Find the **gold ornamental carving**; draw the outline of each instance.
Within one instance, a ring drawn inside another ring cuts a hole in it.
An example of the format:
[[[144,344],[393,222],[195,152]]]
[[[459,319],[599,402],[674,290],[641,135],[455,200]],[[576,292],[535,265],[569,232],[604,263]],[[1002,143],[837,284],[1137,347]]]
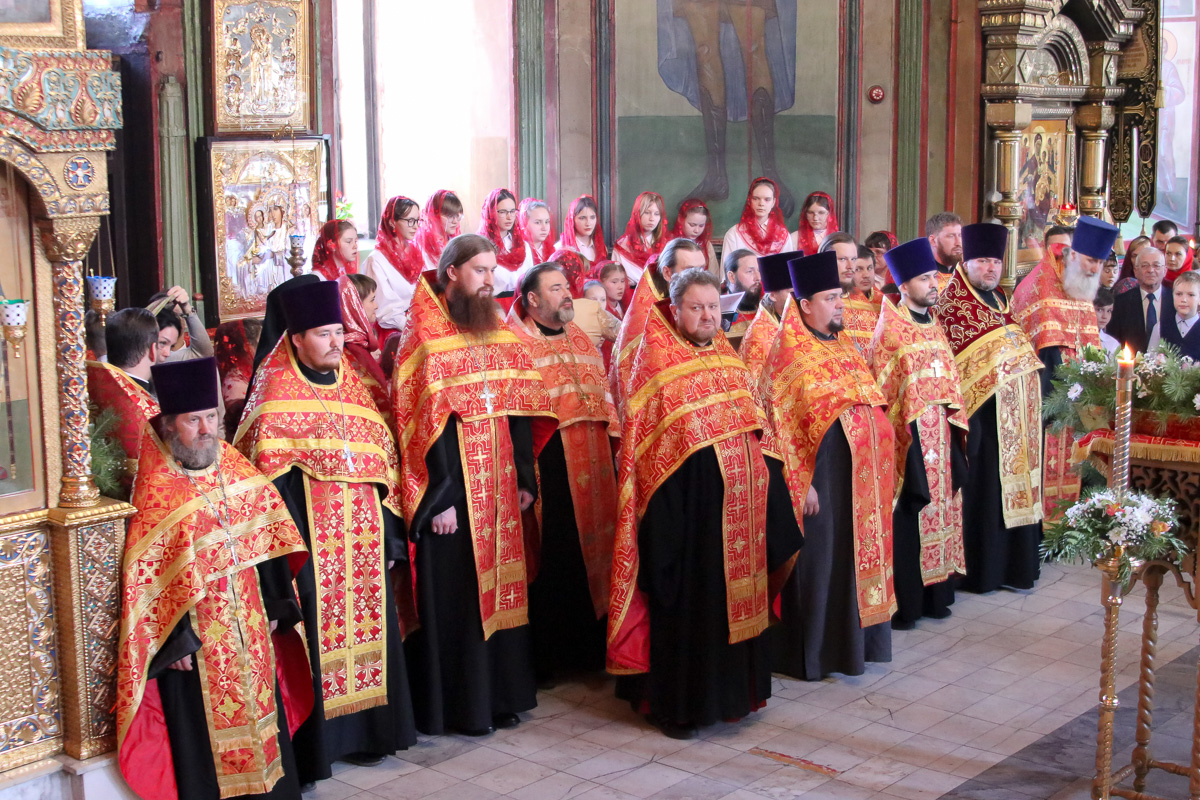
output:
[[[213,74],[215,127],[217,134],[288,129],[306,132],[311,129],[310,54],[311,26],[308,0],[216,0],[213,7]]]
[[[1135,208],[1141,217],[1150,217],[1157,201],[1158,110],[1157,103],[1160,80],[1160,24],[1158,0],[1127,0],[1142,12],[1143,20],[1123,49],[1117,66],[1116,81],[1124,90],[1124,98],[1118,109],[1108,163],[1110,176],[1109,203],[1113,219],[1121,223],[1128,220]]]
[[[54,218],[39,221],[39,229],[42,241],[47,257],[51,262],[72,261],[81,261],[87,256],[99,228],[100,218],[95,216]]]

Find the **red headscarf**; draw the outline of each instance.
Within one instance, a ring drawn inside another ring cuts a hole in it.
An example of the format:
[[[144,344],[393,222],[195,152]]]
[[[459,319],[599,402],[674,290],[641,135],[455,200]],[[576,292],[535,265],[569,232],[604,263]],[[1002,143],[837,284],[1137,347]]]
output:
[[[357,260],[347,261],[341,258],[338,252],[338,242],[339,230],[343,222],[353,227],[348,221],[335,219],[328,221],[323,225],[319,236],[314,246],[311,259],[312,271],[320,275],[327,280],[336,280],[342,276],[359,272]]]
[[[554,248],[553,246],[556,238],[552,215],[550,215],[550,228],[547,236],[540,247],[535,246],[532,242],[529,230],[529,220],[530,206],[534,203],[546,204],[536,198],[529,197],[522,200],[519,205],[516,227],[519,228],[527,248],[532,252],[534,264],[544,263],[549,260]],[[547,205],[546,209],[549,214],[549,209]]]
[[[395,228],[394,209],[400,202],[413,203],[408,197],[397,196],[390,199],[386,205],[380,222],[376,239],[376,251],[382,254],[393,268],[409,283],[415,283],[424,267],[423,257],[419,249],[399,235]]]
[[[506,189],[494,189],[486,199],[482,207],[480,224],[477,233],[491,241],[497,250],[497,264],[511,271],[520,268],[526,260],[526,248],[520,227],[515,220],[510,232],[512,239],[512,249],[506,251],[499,225],[499,220],[496,208],[503,199],[512,199],[516,205],[515,197]]]
[[[423,218],[413,242],[424,255],[436,263],[439,258],[449,238],[445,233],[442,220],[442,209],[447,196],[453,194],[450,190],[437,190],[430,197],[423,212]],[[458,236],[461,232],[461,222],[450,236]]]
[[[568,280],[573,297],[583,297],[583,286],[590,277],[587,259],[574,250],[558,249],[551,254],[548,260],[558,266]]]
[[[825,237],[839,230],[839,224],[833,209],[833,200],[827,193],[817,191],[808,195],[801,207],[798,224],[798,248],[808,255],[817,254],[822,242],[816,241],[814,232],[808,222],[806,212],[816,199],[823,198],[828,205],[828,216]]]
[[[248,383],[253,375],[253,352],[250,348],[242,319],[219,324],[214,332],[213,343],[219,373],[222,380],[231,375]]]
[[[623,236],[615,243],[614,250],[624,258],[643,268],[650,257],[660,253],[669,239],[665,216],[665,203],[661,195],[654,192],[642,192],[634,201],[630,217]],[[654,244],[647,245],[643,238],[640,221],[640,216],[644,207],[648,202],[656,202],[662,214],[657,228],[654,233]]]
[[[338,279],[340,303],[342,312],[345,344],[364,347],[371,353],[380,347],[374,331],[374,325],[369,322],[356,285],[346,275]]]
[[[582,207],[582,201],[586,200],[591,202],[592,206],[596,207],[595,199],[588,195],[582,195],[571,202],[569,207],[567,217],[564,221],[564,228],[561,240],[562,247],[566,249],[577,250],[578,246],[575,225],[575,217]],[[597,223],[592,235],[592,244],[596,262],[607,260],[609,255],[605,242],[602,228],[599,221],[599,216],[597,211]]]
[[[678,238],[688,238],[684,232],[684,226],[687,216],[695,211],[704,211],[707,220],[705,227],[700,237],[694,240],[700,245],[707,262],[709,247],[712,240],[713,228],[712,215],[706,204],[698,198],[689,198],[683,202],[679,209],[674,225],[671,229],[667,240]]]
[[[601,273],[608,265],[615,264],[624,276],[624,270],[619,263],[611,260],[603,260],[595,263],[580,285],[581,289],[579,293],[582,297],[582,287],[585,282],[593,280],[602,283]],[[623,318],[624,312],[632,298],[632,292],[629,287],[629,283],[626,276],[626,289],[620,306],[615,306],[607,299],[607,291],[605,301],[606,309],[619,319]],[[657,262],[657,255],[651,261]]]
[[[758,177],[751,183],[737,228],[743,239],[751,244],[756,251],[764,254],[780,252],[787,242],[788,232],[783,215],[778,203],[779,189],[775,181],[765,177]],[[767,229],[763,231],[759,226],[753,208],[751,199],[754,188],[763,183],[771,185],[776,201],[768,217]]]

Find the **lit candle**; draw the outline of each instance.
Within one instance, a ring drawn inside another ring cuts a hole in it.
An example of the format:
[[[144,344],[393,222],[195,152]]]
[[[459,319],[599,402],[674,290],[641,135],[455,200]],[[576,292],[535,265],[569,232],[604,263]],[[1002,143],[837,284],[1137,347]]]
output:
[[[1129,489],[1131,428],[1134,370],[1135,364],[1134,355],[1127,342],[1118,356],[1118,371],[1116,383],[1116,394],[1114,450],[1109,485],[1118,495],[1122,495]]]
[[[1118,355],[1118,377],[1127,379],[1132,378],[1135,364],[1134,355],[1127,342]]]

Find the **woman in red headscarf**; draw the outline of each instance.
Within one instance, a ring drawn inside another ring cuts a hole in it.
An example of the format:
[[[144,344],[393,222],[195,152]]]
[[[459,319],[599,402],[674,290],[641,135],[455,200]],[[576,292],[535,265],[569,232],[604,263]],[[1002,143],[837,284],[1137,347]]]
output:
[[[726,233],[723,240],[723,255],[739,249],[749,250],[759,256],[765,256],[796,249],[794,235],[789,233],[782,213],[778,206],[778,187],[774,181],[765,177],[758,177],[751,183],[739,222]]]
[[[567,279],[573,297],[578,298],[583,296],[583,286],[589,278],[590,266],[582,255],[572,250],[560,249],[554,251],[547,260],[557,264]]]
[[[798,247],[807,255],[816,254],[825,238],[839,229],[831,198],[827,193],[817,191],[810,194],[805,200],[801,207],[797,233]]]
[[[712,240],[712,216],[705,203],[697,198],[689,198],[681,204],[668,240],[678,238],[688,238],[698,243],[705,253],[707,269],[719,280],[723,280],[721,263],[717,260]]]
[[[377,233],[376,248],[363,265],[362,273],[374,280],[377,287],[376,298],[378,306],[376,332],[382,342],[391,331],[403,330],[416,283],[424,267],[424,259],[420,249],[413,244],[420,221],[420,209],[416,202],[406,197],[398,196],[390,199],[385,207]]]
[[[449,239],[462,233],[460,227],[463,214],[463,205],[457,196],[449,190],[437,190],[427,201],[416,236],[413,243],[423,254],[425,269],[436,269],[443,250]]]
[[[377,285],[370,277],[356,274],[344,276],[338,280],[344,332],[344,352],[355,371],[369,390],[378,409],[390,425],[389,383],[378,360],[380,346],[375,334]]]
[[[477,233],[490,240],[497,250],[497,265],[494,290],[496,294],[514,292],[517,286],[518,273],[527,262],[527,249],[517,222],[517,201],[509,190],[501,188],[491,191],[481,208],[481,219]]]
[[[225,439],[231,441],[239,424],[253,370],[254,347],[257,343],[251,341],[251,332],[247,327],[254,326],[254,333],[261,331],[261,324],[258,320],[249,319],[226,322],[218,325],[213,336],[214,351],[221,383],[222,398],[225,409]]]
[[[546,203],[536,198],[524,198],[518,207],[517,226],[525,243],[527,254],[525,265],[521,273],[535,265],[549,261],[554,249],[555,233],[550,209]]]
[[[358,273],[358,251],[357,232],[353,223],[348,220],[335,219],[325,223],[314,246],[311,259],[312,271],[326,280],[337,280],[340,276]]]
[[[555,250],[572,250],[582,255],[590,265],[609,258],[609,254],[605,243],[602,229],[599,223],[598,208],[595,199],[587,195],[581,195],[570,204],[561,239],[553,245]]]
[[[665,212],[665,203],[661,195],[654,192],[643,192],[635,199],[624,235],[614,244],[614,254],[625,269],[628,279],[635,284],[639,281],[650,257],[660,253],[668,240]]]

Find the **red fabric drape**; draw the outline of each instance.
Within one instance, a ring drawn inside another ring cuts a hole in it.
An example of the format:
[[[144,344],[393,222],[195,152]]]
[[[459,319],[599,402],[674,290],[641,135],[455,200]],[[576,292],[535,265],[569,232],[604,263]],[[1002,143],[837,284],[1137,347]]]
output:
[[[554,244],[557,240],[552,213],[550,217],[550,227],[547,237],[540,246],[535,246],[532,242],[528,226],[529,222],[530,205],[536,202],[543,202],[535,198],[530,197],[522,199],[518,208],[517,225],[525,242],[525,246],[532,252],[534,265],[549,261],[554,250]]]
[[[738,230],[744,240],[751,243],[756,251],[762,253],[778,253],[786,244],[788,232],[782,212],[778,204],[779,190],[775,181],[764,177],[760,177],[751,182],[751,189],[747,194],[740,220],[737,225]],[[760,228],[753,210],[751,199],[753,188],[762,183],[768,183],[774,191],[776,202],[769,215],[767,227],[765,231]]]
[[[570,203],[567,216],[564,222],[564,228],[561,242],[564,249],[578,249],[577,236],[575,228],[575,217],[581,207],[581,201],[588,200],[595,206],[595,199],[588,195],[582,195]],[[594,250],[595,262],[603,261],[610,257],[605,243],[603,231],[597,214],[597,223],[592,236]]]
[[[338,279],[340,301],[343,320],[345,343],[365,347],[369,351],[377,350],[379,345],[375,332],[375,326],[369,322],[357,288],[348,277],[344,276]]]
[[[558,249],[551,254],[549,261],[557,264],[567,278],[574,297],[583,297],[583,286],[591,275],[586,258],[574,250]]]
[[[824,198],[829,206],[829,212],[825,235],[829,235],[840,230],[838,220],[833,210],[833,200],[827,193],[818,191],[810,194],[805,200],[801,208],[798,225],[797,245],[807,256],[818,252],[821,242],[817,241],[813,230],[808,222],[806,212],[809,206],[818,198]]]
[[[459,235],[461,231],[461,221],[450,236],[445,233],[441,216],[444,203],[446,196],[453,193],[448,190],[436,190],[428,200],[423,212],[423,218],[413,242],[424,255],[436,263],[450,237]]]
[[[358,273],[358,261],[347,261],[342,259],[337,251],[338,230],[341,220],[334,219],[326,222],[323,226],[314,247],[311,259],[312,271],[320,275],[327,280],[335,280],[344,275]]]
[[[662,196],[654,192],[641,192],[634,201],[629,221],[626,226],[624,235],[615,243],[614,250],[624,258],[644,269],[645,265],[649,258],[661,252],[669,238],[666,232],[665,205]],[[653,243],[648,245],[644,241],[640,220],[642,210],[647,202],[656,202],[663,213],[658,225],[653,234]]]
[[[401,202],[412,202],[408,197],[397,196],[390,199],[386,205],[381,218],[376,239],[376,251],[382,254],[393,268],[409,283],[415,283],[424,267],[423,257],[419,249],[398,234],[394,217],[395,206]]]
[[[507,189],[495,189],[487,197],[481,209],[481,219],[477,233],[489,239],[497,249],[497,264],[511,271],[519,268],[524,264],[526,257],[526,248],[520,228],[515,222],[510,231],[512,239],[512,249],[506,251],[499,225],[499,220],[496,209],[501,199],[513,199],[515,205],[515,198]]]

